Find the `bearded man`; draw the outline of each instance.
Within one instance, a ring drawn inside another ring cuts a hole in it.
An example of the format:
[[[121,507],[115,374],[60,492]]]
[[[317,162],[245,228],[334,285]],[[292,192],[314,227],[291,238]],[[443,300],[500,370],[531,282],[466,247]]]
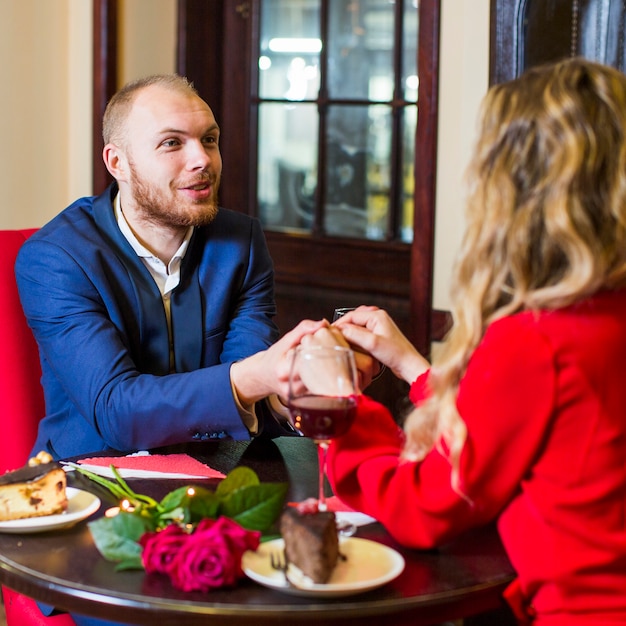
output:
[[[284,435],[288,426],[261,400],[272,394],[286,395],[286,352],[320,323],[304,322],[276,343],[273,267],[259,222],[243,214],[217,207],[222,164],[219,148],[219,128],[211,110],[184,77],[158,74],[126,85],[109,102],[103,120],[103,159],[115,181],[101,196],[78,199],[28,240],[21,250],[15,267],[22,304],[40,349],[46,410],[33,451],[47,450],[56,460],[107,450],[128,451],[223,438],[246,439],[264,432]]]

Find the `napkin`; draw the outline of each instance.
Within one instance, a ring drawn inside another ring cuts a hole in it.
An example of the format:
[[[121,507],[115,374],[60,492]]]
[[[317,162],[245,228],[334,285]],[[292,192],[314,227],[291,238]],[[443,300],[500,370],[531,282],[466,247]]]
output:
[[[114,477],[109,465],[114,465],[123,478],[165,478],[182,479],[225,478],[224,474],[198,461],[187,454],[153,455],[147,452],[141,452],[125,456],[115,457],[95,457],[85,458],[78,461],[80,466],[96,474],[107,477]]]

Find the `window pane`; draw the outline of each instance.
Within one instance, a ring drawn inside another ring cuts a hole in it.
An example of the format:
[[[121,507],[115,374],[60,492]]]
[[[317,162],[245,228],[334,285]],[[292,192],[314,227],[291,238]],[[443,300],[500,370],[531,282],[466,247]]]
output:
[[[328,91],[331,98],[371,99],[377,101],[391,100],[393,95],[393,62],[394,4],[389,2],[354,2],[354,0],[333,0],[329,5],[329,36],[327,44],[328,56]]]
[[[317,184],[318,112],[315,104],[299,104],[261,103],[259,107],[258,177],[259,216],[263,224],[273,230],[310,229],[314,210],[314,194]]]
[[[413,239],[414,194],[415,139],[418,113],[416,106],[409,106],[404,109],[403,126],[402,153],[401,173],[402,171],[402,184],[400,237],[403,242],[411,243]]]
[[[320,31],[319,0],[266,0],[262,3],[259,69],[259,94],[261,98],[283,98],[292,100],[316,99],[319,89],[319,53],[321,49]]]
[[[418,28],[418,0],[405,0],[403,30],[403,39],[404,43],[403,52],[403,59],[402,86],[403,96],[407,101],[417,102],[418,75],[417,66]]]
[[[389,208],[391,133],[391,108],[385,105],[359,106],[330,106],[327,120],[326,153],[326,206],[325,229],[328,234],[375,239],[384,239],[386,232]]]
[[[395,0],[262,0],[260,16],[260,44],[258,94],[258,182],[259,216],[267,229],[311,232],[316,216],[322,219],[323,234],[377,240],[412,241],[414,150],[417,115],[417,92],[418,0],[403,0],[401,12]],[[322,176],[318,179],[318,143],[324,141]],[[402,20],[400,41],[395,41],[396,17]],[[324,44],[326,54],[322,54],[321,33],[328,34]],[[392,145],[401,154],[391,154]],[[326,25],[321,25],[322,16],[328,19]]]

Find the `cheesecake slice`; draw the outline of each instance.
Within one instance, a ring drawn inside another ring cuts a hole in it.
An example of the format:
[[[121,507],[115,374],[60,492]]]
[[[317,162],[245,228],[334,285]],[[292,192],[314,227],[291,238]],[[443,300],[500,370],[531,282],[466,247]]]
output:
[[[5,521],[50,515],[64,512],[68,505],[66,490],[67,485],[65,472],[57,462],[49,462],[27,466],[0,476],[0,521]]]

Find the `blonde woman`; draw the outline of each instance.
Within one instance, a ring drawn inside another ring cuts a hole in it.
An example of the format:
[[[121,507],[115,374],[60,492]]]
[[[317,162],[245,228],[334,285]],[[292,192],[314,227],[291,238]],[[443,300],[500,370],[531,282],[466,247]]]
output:
[[[506,594],[520,622],[543,626],[614,625],[626,622],[626,77],[615,70],[577,58],[531,70],[517,80],[491,88],[484,102],[478,140],[469,173],[467,229],[454,278],[454,326],[431,366],[417,353],[384,311],[364,306],[342,317],[335,325],[351,345],[369,352],[410,384],[415,407],[401,430],[383,407],[362,396],[356,421],[350,432],[331,446],[328,471],[337,494],[347,503],[378,518],[401,544],[424,549],[440,544],[471,527],[497,520],[501,539],[519,576]]]

